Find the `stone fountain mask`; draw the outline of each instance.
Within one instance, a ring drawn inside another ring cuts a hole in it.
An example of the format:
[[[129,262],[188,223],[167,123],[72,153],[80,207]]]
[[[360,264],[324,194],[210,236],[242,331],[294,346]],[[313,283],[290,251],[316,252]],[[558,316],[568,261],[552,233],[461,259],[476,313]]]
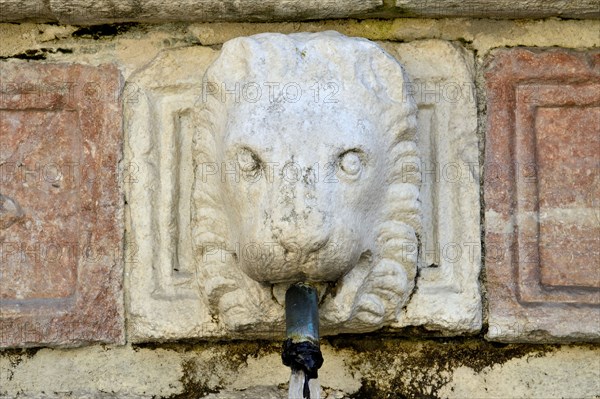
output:
[[[416,107],[413,100],[404,90],[407,79],[401,65],[374,43],[363,39],[349,38],[335,32],[312,34],[265,34],[235,39],[225,43],[219,56],[206,72],[195,121],[194,154],[195,179],[192,202],[192,231],[200,285],[213,315],[231,329],[241,330],[263,324],[281,325],[284,311],[278,300],[288,284],[299,281],[313,282],[322,288],[321,316],[322,331],[369,331],[395,320],[413,290],[416,272],[418,233],[420,228],[418,155],[415,141]]]

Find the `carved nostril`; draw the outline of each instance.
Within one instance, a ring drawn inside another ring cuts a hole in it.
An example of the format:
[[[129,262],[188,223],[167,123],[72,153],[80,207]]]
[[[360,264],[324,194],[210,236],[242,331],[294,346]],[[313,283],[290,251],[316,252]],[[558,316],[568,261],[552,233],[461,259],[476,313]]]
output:
[[[292,258],[296,259],[299,257],[305,257],[312,253],[316,252],[325,247],[329,241],[329,236],[325,235],[321,235],[317,236],[308,234],[298,234],[292,237],[281,238],[279,242],[284,251],[284,255],[287,258]]]

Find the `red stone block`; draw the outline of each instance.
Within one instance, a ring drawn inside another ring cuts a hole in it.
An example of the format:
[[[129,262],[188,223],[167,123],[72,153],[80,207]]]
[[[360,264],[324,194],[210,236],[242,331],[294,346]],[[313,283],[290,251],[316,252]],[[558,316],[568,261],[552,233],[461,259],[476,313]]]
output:
[[[486,217],[486,264],[489,307],[489,339],[509,341],[600,340],[600,51],[545,50],[520,48],[496,51],[486,65],[486,79],[488,99],[488,125],[487,129],[484,192]]]
[[[119,192],[118,166],[122,148],[120,93],[122,82],[118,69],[113,66],[96,67],[70,64],[4,63],[0,65],[0,209],[0,347],[16,347],[51,345],[73,346],[93,342],[122,343],[124,338],[122,292],[122,205]]]

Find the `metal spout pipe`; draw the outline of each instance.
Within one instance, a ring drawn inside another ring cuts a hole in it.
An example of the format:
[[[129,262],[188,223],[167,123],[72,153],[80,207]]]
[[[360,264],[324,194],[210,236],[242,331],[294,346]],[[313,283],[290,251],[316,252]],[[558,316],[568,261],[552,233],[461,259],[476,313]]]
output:
[[[297,283],[290,286],[287,291],[285,300],[286,322],[286,339],[283,344],[282,357],[283,364],[291,368],[293,372],[303,371],[305,377],[303,391],[304,398],[310,399],[309,380],[318,378],[318,369],[323,365],[323,358],[320,350],[319,339],[319,328],[318,297],[317,290],[309,284]]]

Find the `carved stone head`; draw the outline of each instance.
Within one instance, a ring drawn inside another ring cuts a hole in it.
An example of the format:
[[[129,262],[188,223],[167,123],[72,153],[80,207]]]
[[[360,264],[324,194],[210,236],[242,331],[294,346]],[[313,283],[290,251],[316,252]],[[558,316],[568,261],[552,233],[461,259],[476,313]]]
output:
[[[310,281],[322,286],[322,329],[349,330],[372,330],[390,321],[405,304],[414,287],[420,219],[419,208],[418,154],[415,141],[416,105],[404,90],[407,79],[400,64],[375,44],[363,39],[349,38],[335,32],[314,34],[265,34],[235,39],[225,43],[219,56],[206,72],[197,115],[194,142],[195,181],[193,198],[192,233],[202,289],[212,310],[229,328],[242,329],[267,320],[277,324],[282,320],[282,309],[275,299],[288,283]]]

